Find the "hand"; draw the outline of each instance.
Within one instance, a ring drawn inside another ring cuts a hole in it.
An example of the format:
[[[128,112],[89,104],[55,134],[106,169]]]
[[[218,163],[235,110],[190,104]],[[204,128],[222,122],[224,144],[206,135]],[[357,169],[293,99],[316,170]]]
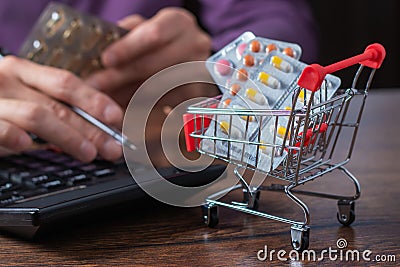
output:
[[[114,160],[120,157],[122,153],[121,147],[110,137],[74,113],[65,105],[59,102],[60,101],[80,108],[107,124],[121,126],[123,113],[120,107],[107,96],[89,86],[71,73],[60,69],[39,65],[29,61],[12,56],[6,56],[0,63],[0,151],[8,151],[19,152],[27,149],[32,145],[32,141],[27,132],[31,132],[80,160],[86,162],[93,160],[97,154],[108,160]]]
[[[120,26],[130,29],[130,32],[120,40],[111,45],[102,55],[102,61],[106,69],[96,73],[87,79],[87,82],[93,86],[110,95],[122,105],[126,105],[135,89],[148,78],[152,75],[165,68],[178,63],[197,60],[204,60],[209,56],[211,49],[211,42],[209,36],[199,28],[193,15],[184,9],[176,8],[165,8],[157,13],[153,18],[147,20],[137,15],[133,15],[126,18],[120,22]]]

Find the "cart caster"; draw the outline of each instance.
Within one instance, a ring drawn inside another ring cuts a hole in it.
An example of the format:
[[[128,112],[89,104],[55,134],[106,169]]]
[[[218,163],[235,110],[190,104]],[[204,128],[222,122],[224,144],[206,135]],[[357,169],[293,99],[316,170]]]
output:
[[[257,190],[254,192],[253,193],[255,197],[253,205],[252,205],[248,207],[249,209],[257,211],[259,207],[259,202],[261,190]],[[243,191],[243,203],[248,203],[249,201],[247,192],[244,189]]]
[[[307,226],[299,227],[295,226],[291,226],[291,242],[293,249],[299,252],[301,252],[309,248],[309,238],[310,228]]]
[[[202,211],[204,222],[208,227],[214,227],[218,224],[219,220],[218,215],[218,206],[211,204],[205,204],[201,206],[202,210]]]
[[[345,226],[349,226],[350,225],[354,222],[355,218],[355,202],[353,201],[343,200],[339,200],[338,203],[338,207],[337,218],[339,222]]]

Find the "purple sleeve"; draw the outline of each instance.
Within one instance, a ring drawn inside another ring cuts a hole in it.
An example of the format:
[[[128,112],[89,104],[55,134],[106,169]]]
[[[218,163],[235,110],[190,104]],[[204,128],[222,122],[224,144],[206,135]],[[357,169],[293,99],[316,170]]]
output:
[[[202,23],[213,37],[213,49],[216,51],[240,35],[243,31],[252,31],[258,36],[285,41],[294,42],[300,44],[303,50],[302,61],[309,63],[315,62],[318,54],[318,48],[316,34],[316,25],[309,6],[307,0],[200,0],[201,4],[201,8],[199,16]]]

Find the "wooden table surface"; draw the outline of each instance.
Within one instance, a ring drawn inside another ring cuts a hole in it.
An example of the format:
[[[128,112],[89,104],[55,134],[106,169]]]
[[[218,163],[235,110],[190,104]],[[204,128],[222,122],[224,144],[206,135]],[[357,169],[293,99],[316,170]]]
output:
[[[92,221],[81,223],[71,223],[70,227],[59,229],[35,242],[30,242],[6,235],[0,235],[0,265],[13,266],[49,265],[122,266],[249,266],[256,265],[265,266],[269,264],[269,260],[262,262],[257,259],[257,252],[267,246],[269,250],[284,250],[290,253],[290,226],[285,224],[220,208],[220,222],[215,229],[206,227],[201,220],[200,208],[178,208],[165,205],[146,199],[132,207],[121,207],[111,214],[96,214]],[[399,265],[400,259],[400,159],[400,120],[398,116],[400,99],[400,90],[374,90],[370,93],[352,160],[347,166],[360,180],[362,191],[361,197],[356,203],[356,220],[351,227],[342,227],[336,219],[337,201],[317,198],[301,197],[310,207],[311,219],[310,248],[318,253],[327,248],[337,249],[336,243],[339,238],[344,238],[347,242],[347,249],[362,251],[372,250],[371,259],[377,255],[390,258],[392,254]],[[297,211],[297,207],[282,194],[274,192],[261,194],[260,208],[274,213],[286,215]],[[305,186],[310,189],[336,191],[348,191],[347,183],[334,176],[329,176],[324,179],[319,179]],[[353,265],[383,266],[396,265],[396,263],[330,261],[326,256],[323,263],[330,266]],[[273,263],[290,266],[309,266],[317,263],[308,261],[278,261],[275,253]]]

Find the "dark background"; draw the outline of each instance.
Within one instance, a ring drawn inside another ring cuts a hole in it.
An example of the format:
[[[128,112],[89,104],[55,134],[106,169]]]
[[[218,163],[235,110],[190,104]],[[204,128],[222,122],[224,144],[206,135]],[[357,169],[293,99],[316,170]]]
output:
[[[387,88],[400,87],[399,58],[400,60],[400,1],[396,0],[387,0],[383,1],[371,0],[338,0],[332,1],[314,0],[310,0],[319,28],[320,49],[319,56],[319,64],[323,65],[327,65],[362,52],[370,43],[379,42],[386,48],[386,58],[381,68],[377,72],[372,86],[376,88]],[[343,71],[336,74],[342,79],[342,87],[350,86],[355,69]]]

